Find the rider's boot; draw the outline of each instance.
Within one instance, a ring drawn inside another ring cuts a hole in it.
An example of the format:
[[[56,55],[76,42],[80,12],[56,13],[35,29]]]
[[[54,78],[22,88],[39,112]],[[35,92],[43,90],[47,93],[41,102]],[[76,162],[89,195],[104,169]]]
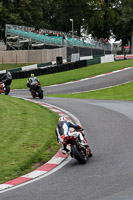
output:
[[[69,150],[67,149],[65,144],[62,144],[62,150],[61,150],[63,154],[65,154],[69,152]]]

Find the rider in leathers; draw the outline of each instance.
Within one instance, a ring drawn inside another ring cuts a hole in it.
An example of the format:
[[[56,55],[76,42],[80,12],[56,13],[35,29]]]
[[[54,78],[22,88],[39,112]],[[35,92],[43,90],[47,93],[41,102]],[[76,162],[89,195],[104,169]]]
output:
[[[34,90],[35,89],[34,86],[35,88],[35,83],[38,83],[39,81],[39,79],[38,78],[33,75],[35,74],[31,74],[31,76],[27,81],[27,87],[31,88],[30,89],[30,90]]]
[[[10,72],[6,72],[0,79],[0,82],[2,82],[2,86],[3,90],[6,90],[6,86],[5,88],[6,85],[11,85],[12,80],[12,76]],[[1,93],[0,92],[0,94],[1,94]]]
[[[7,81],[7,80],[11,80],[12,82],[12,76],[10,72],[7,72],[7,73],[3,75],[0,79],[3,83]]]
[[[57,125],[56,130],[57,142],[61,144],[62,146],[62,151],[64,154],[66,150],[67,152],[66,146],[67,145],[63,144],[63,140],[65,136],[68,136],[72,134],[69,132],[69,128],[73,128],[78,131],[79,130],[81,130],[81,126],[80,125],[72,124],[70,121],[69,123],[65,117],[60,117]],[[85,144],[84,141],[84,137],[81,133],[80,135],[81,143],[83,145],[87,145],[88,147],[88,144]]]

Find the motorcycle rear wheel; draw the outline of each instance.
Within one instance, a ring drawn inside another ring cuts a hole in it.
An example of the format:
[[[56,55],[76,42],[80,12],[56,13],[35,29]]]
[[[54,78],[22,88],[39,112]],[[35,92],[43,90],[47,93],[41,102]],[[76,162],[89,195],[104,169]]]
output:
[[[71,149],[72,153],[77,161],[81,164],[85,164],[87,160],[87,155],[86,157],[85,153],[81,153],[81,150],[77,148],[76,144],[75,144],[71,146]]]

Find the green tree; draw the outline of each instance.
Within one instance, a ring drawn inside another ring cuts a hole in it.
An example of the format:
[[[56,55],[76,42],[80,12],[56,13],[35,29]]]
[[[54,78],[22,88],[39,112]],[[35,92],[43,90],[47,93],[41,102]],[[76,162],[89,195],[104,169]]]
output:
[[[1,6],[0,13],[0,38],[4,38],[5,30],[5,24],[7,23],[9,24],[13,22],[17,16],[16,17],[16,13],[13,12],[15,11],[14,4],[13,5],[12,1],[5,0],[4,2],[4,0],[0,2],[0,8]]]
[[[82,24],[83,23],[82,20],[84,18],[84,14],[86,9],[86,6],[89,6],[85,3],[89,2],[86,0],[69,0],[65,1],[61,0],[54,0],[51,7],[51,14],[50,23],[53,28],[53,29],[58,30],[65,31],[63,32],[68,32],[72,30],[72,24],[70,20],[71,19],[75,20],[74,21],[74,31],[78,34],[76,35],[80,35],[80,27]]]
[[[109,38],[113,33],[117,39],[122,39],[123,45],[129,42],[133,33],[133,26],[132,28],[133,20],[133,0],[44,0],[37,0],[39,1],[33,0],[0,0],[0,38],[4,37],[4,32],[5,24],[12,24],[33,27],[37,29],[41,28],[45,28],[67,32],[72,31],[72,23],[69,19],[74,19],[74,30],[77,35],[80,35],[81,26],[84,26],[85,30],[94,37],[101,38]]]
[[[0,1],[0,37],[3,38],[4,38],[5,23],[6,24],[11,24],[24,26],[35,27],[36,29],[43,28],[48,25],[47,23],[49,15],[47,14],[49,11],[49,1],[37,0],[39,1],[33,0],[2,0],[4,1]]]
[[[120,4],[119,0],[90,0],[89,3],[88,12],[86,15],[86,19],[88,19],[87,23],[87,27],[88,33],[91,33],[93,37],[102,38],[107,38],[109,39],[112,34],[112,30],[115,25],[115,21],[117,16],[117,11],[120,5]]]
[[[128,45],[128,42],[131,42],[131,37],[133,34],[133,24],[132,26],[133,22],[133,1],[131,0],[122,0],[118,12],[117,20],[115,25],[113,31],[116,36],[117,39],[122,39],[122,46],[127,45]]]

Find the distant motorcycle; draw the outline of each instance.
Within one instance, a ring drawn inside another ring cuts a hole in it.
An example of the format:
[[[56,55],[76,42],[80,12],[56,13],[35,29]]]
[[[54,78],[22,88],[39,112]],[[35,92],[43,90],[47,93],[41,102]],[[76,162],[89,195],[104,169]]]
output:
[[[66,145],[66,152],[70,154],[72,158],[75,158],[79,163],[84,164],[85,164],[89,157],[92,157],[92,154],[90,149],[87,143],[87,141],[84,135],[84,129],[79,130],[81,131],[75,131],[71,133],[71,136],[67,136],[61,139],[63,139],[63,144]],[[83,135],[84,137],[85,146],[84,144],[83,146],[80,142],[80,137],[79,133]]]
[[[0,94],[3,93],[6,95],[8,95],[10,91],[10,87],[12,80],[13,79],[7,79],[7,80],[0,82]]]
[[[43,92],[40,82],[33,82],[30,88],[30,91],[33,98],[40,97],[38,98],[43,99]]]

